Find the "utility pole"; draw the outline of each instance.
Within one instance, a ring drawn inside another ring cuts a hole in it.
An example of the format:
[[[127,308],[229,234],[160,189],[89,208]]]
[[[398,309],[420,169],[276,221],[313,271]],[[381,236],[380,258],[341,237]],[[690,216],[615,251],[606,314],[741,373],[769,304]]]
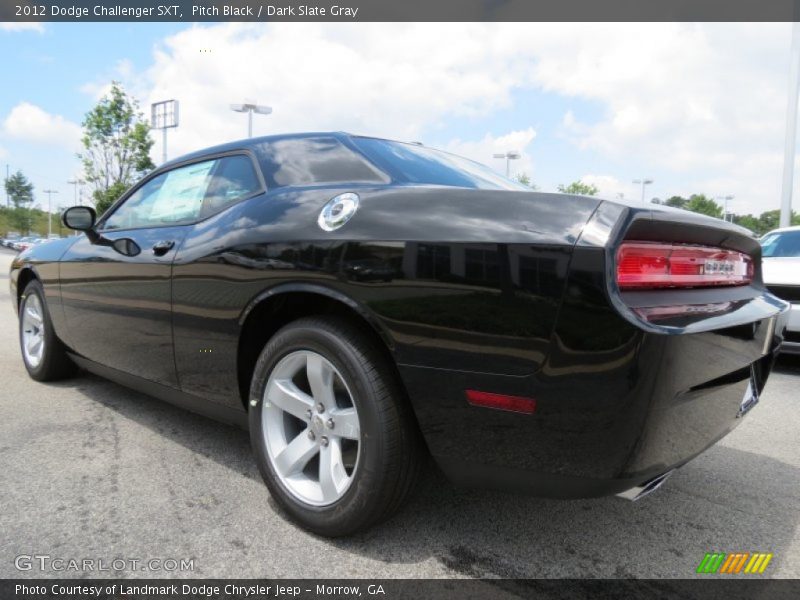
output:
[[[6,167],[6,176],[5,183],[7,184],[8,181],[10,176],[9,169],[9,165],[7,162]],[[11,208],[10,207],[10,199],[7,187],[6,189],[6,197],[7,207]]]
[[[56,194],[59,192],[56,190],[52,190],[48,189],[42,191],[48,195],[48,239],[52,232],[52,225],[51,220],[52,214],[52,194]]]
[[[790,56],[789,87],[787,103],[782,191],[780,219],[779,227],[788,227],[791,222],[791,213],[795,150],[797,125],[798,95],[800,88],[800,23],[795,22],[793,26]]]

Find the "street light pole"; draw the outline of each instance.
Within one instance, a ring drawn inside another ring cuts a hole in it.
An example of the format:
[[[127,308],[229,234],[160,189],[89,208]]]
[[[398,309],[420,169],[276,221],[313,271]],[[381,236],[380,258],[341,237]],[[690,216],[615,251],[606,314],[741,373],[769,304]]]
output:
[[[52,194],[56,194],[59,192],[56,190],[51,190],[47,189],[42,191],[48,195],[48,239],[52,233],[52,225],[51,220],[52,214]]]
[[[497,153],[493,154],[493,158],[504,159],[506,160],[506,177],[509,178],[510,176],[510,161],[515,160],[521,158],[521,154],[517,151],[508,151],[504,153]]]
[[[643,205],[645,202],[645,189],[646,185],[652,184],[653,180],[651,179],[644,178],[640,179],[633,180],[633,184],[641,184],[641,201]]]
[[[787,103],[782,191],[780,218],[779,227],[786,227],[790,225],[791,219],[791,212],[795,149],[797,124],[798,96],[800,89],[800,23],[795,22],[793,26],[790,56],[789,86]]]
[[[248,138],[252,138],[253,120],[253,115],[254,113],[267,115],[272,113],[272,108],[264,105],[259,105],[254,102],[250,102],[242,104],[230,104],[230,109],[236,112],[248,112]]]
[[[74,201],[75,205],[79,205],[78,198],[78,185],[82,185],[86,182],[77,178],[66,181],[67,183],[74,186]]]
[[[729,201],[734,199],[736,197],[732,195],[728,195],[724,196],[717,196],[716,199],[724,201],[724,220],[726,221],[730,220],[728,218],[729,213],[728,206]],[[733,222],[732,215],[730,221]]]

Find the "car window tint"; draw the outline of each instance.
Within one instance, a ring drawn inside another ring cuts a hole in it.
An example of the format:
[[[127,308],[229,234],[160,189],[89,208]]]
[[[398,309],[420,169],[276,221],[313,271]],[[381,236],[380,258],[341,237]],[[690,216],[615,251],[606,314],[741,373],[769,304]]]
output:
[[[789,231],[770,234],[766,236],[762,239],[763,253],[763,257],[800,257],[800,231]]]
[[[380,167],[390,173],[401,182],[415,184],[427,184],[471,188],[476,189],[530,190],[530,188],[506,178],[500,175],[484,165],[449,153],[418,145],[372,138],[354,138],[354,143]]]
[[[332,137],[285,139],[272,142],[264,147],[263,154],[265,160],[265,176],[268,187],[313,185],[323,183],[339,183],[361,182],[370,183],[387,183],[386,177],[376,169],[362,156]]]
[[[258,191],[261,186],[250,159],[245,156],[238,155],[194,163],[176,168],[151,179],[132,194],[103,224],[103,229],[122,229],[151,227],[169,224],[191,222],[210,215]]]
[[[215,213],[236,202],[257,192],[261,189],[261,184],[249,157],[241,155],[236,155],[219,159],[214,169],[211,181],[204,198],[199,217],[203,218]]]

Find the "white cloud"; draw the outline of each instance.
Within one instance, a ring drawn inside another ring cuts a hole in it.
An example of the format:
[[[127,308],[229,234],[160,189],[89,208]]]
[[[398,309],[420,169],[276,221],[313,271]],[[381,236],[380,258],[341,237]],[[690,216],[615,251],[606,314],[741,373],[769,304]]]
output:
[[[502,159],[494,159],[493,163],[491,157],[496,153],[505,153],[509,151],[516,151],[521,154],[520,158],[511,161],[510,172],[512,176],[523,173],[527,174],[535,184],[536,176],[533,162],[528,150],[536,136],[536,132],[531,126],[526,129],[514,131],[498,136],[487,133],[481,140],[463,140],[457,139],[450,142],[445,149],[456,154],[464,156],[493,167],[499,172],[504,173],[506,160]]]
[[[191,28],[166,39],[155,52],[154,63],[143,75],[125,82],[139,88],[146,103],[169,98],[181,99],[181,116],[184,126],[170,132],[170,155],[241,137],[246,133],[246,117],[230,112],[228,104],[252,98],[276,108],[272,116],[254,118],[255,134],[291,131],[344,130],[426,142],[422,134],[447,118],[480,116],[510,104],[510,92],[520,83],[520,72],[515,64],[513,48],[505,48],[480,24],[441,25],[415,24],[326,25],[286,24],[275,25],[226,24]]]
[[[16,32],[23,31],[33,31],[39,33],[44,33],[44,27],[42,23],[36,22],[0,22],[0,31]]]
[[[272,116],[254,116],[254,134],[335,129],[427,142],[424,136],[456,118],[484,117],[511,105],[513,91],[536,87],[564,100],[561,134],[582,151],[582,172],[601,173],[603,194],[639,198],[634,185],[625,183],[644,172],[658,176],[651,194],[665,196],[680,193],[736,194],[738,209],[759,211],[778,206],[790,32],[790,24],[536,24],[526,23],[402,24],[279,24],[194,26],[167,38],[155,49],[152,66],[136,74],[129,63],[119,63],[114,71],[147,106],[151,102],[175,97],[181,101],[181,126],[169,132],[170,156],[244,136],[247,117],[229,111],[228,104],[250,98],[275,107]],[[486,162],[501,135],[482,126],[474,135],[451,141],[449,148]],[[545,129],[532,110],[531,119],[505,128],[521,132]],[[528,155],[513,166],[540,179]],[[604,165],[592,170],[592,157]],[[160,156],[160,135],[153,156]],[[608,162],[618,165],[612,175]]]
[[[80,126],[59,115],[54,115],[33,104],[26,102],[22,102],[14,106],[3,122],[2,133],[9,138],[14,138],[26,142],[49,145],[59,145],[73,151],[77,150],[81,135]]]

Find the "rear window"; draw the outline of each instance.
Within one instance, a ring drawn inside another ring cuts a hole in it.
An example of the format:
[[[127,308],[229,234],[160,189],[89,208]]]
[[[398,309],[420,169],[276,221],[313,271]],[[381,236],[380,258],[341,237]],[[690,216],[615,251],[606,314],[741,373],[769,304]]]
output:
[[[379,184],[387,182],[386,177],[375,168],[362,156],[344,145],[338,140],[332,137],[285,139],[272,142],[265,146],[262,155],[265,160],[264,173],[268,188],[288,186],[303,186],[327,183],[370,183]]]
[[[478,189],[530,191],[528,187],[503,177],[484,165],[452,154],[418,145],[372,138],[353,138],[353,142],[379,167],[389,173],[396,179],[404,183],[438,185]]]
[[[789,231],[787,232],[778,232],[768,234],[762,238],[761,243],[763,250],[762,257],[800,257],[800,231]]]

